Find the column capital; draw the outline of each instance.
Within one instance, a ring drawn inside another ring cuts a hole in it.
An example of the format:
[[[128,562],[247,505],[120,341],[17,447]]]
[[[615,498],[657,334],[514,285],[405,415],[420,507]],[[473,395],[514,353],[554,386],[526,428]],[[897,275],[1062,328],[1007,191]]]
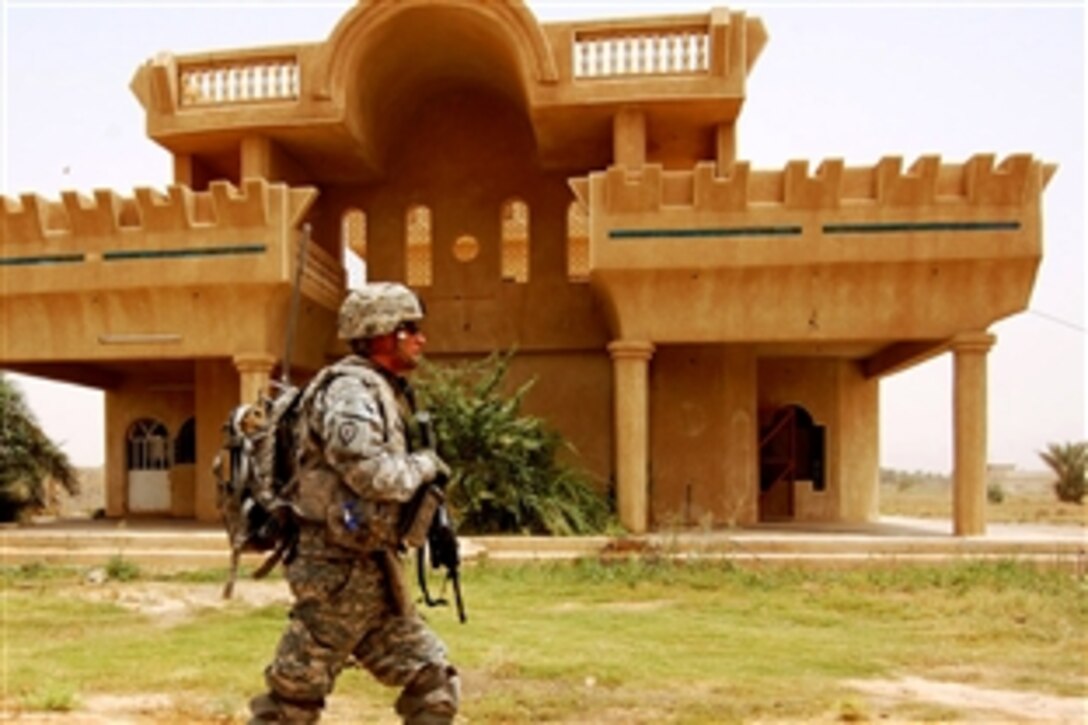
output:
[[[268,373],[275,367],[278,362],[278,358],[270,354],[264,353],[244,353],[233,356],[232,361],[235,368],[239,373]]]
[[[619,340],[611,343],[606,347],[613,360],[627,359],[640,360],[647,360],[651,359],[655,350],[653,343],[642,341],[631,341]]]
[[[986,332],[968,332],[958,334],[951,338],[949,344],[951,349],[954,353],[967,352],[987,353],[993,346],[996,342],[996,335]]]

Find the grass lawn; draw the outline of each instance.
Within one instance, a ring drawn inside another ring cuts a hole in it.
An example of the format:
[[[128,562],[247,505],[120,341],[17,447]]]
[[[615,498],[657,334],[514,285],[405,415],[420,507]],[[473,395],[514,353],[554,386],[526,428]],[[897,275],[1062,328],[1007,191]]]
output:
[[[446,608],[426,613],[449,646],[464,679],[463,721],[477,723],[710,723],[778,720],[955,719],[978,714],[943,701],[880,699],[852,684],[909,677],[1059,698],[1087,696],[1088,592],[1084,576],[1012,563],[956,564],[936,567],[898,566],[860,571],[811,571],[747,568],[721,563],[678,564],[650,558],[609,563],[593,560],[562,564],[468,566],[463,576],[470,622],[462,626]],[[261,674],[286,619],[283,582],[238,582],[243,593],[262,588],[276,595],[259,601],[218,601],[218,572],[154,578],[152,573],[90,585],[81,569],[26,566],[3,568],[3,708],[10,714],[35,710],[74,722],[119,700],[128,703],[127,722],[243,722],[246,698],[262,689]],[[397,693],[375,685],[362,673],[348,671],[330,701],[328,722],[394,722],[390,706]]]

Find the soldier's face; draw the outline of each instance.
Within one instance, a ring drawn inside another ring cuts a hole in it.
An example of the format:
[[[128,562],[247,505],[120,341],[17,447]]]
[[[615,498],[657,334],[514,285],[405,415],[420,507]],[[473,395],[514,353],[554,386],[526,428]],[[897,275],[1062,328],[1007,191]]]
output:
[[[398,357],[402,360],[407,370],[415,369],[422,360],[424,348],[426,344],[426,337],[416,322],[407,322],[401,324],[395,332],[397,344]]]
[[[394,373],[405,373],[411,370],[415,370],[423,359],[423,349],[427,343],[427,337],[415,322],[402,322],[389,336],[389,349],[388,366]]]
[[[422,360],[426,337],[416,322],[407,322],[401,324],[394,332],[372,339],[370,356],[377,363],[394,373],[400,374],[408,372],[416,368]]]

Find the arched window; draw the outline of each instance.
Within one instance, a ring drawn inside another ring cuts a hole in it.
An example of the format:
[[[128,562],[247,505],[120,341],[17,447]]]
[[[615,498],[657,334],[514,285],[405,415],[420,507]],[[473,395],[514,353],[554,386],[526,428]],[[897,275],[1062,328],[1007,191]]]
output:
[[[358,209],[350,208],[345,211],[341,218],[341,248],[343,252],[343,265],[348,275],[348,287],[357,287],[366,281],[366,257],[367,251],[366,218],[365,213]]]
[[[429,287],[433,281],[432,240],[432,228],[431,209],[423,205],[414,205],[408,209],[406,216],[406,282],[410,287]]]
[[[501,209],[501,258],[502,280],[525,284],[529,278],[529,207],[524,201],[515,198],[504,202]]]
[[[583,204],[576,201],[569,204],[567,216],[567,273],[570,280],[576,282],[584,282],[588,280],[589,270],[588,212]]]
[[[195,419],[190,416],[182,425],[174,442],[174,451],[173,460],[176,465],[190,464],[195,464],[196,460],[195,441]]]
[[[165,470],[171,467],[171,451],[169,434],[165,425],[155,419],[145,418],[136,421],[129,427],[127,435],[126,465],[128,470]]]

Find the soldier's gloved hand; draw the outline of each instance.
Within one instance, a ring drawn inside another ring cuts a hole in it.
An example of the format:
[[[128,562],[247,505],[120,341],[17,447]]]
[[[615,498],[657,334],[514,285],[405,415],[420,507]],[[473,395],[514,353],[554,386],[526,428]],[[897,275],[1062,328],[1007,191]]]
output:
[[[437,454],[433,449],[426,449],[413,454],[421,473],[422,482],[433,482],[443,479],[447,479],[451,476],[451,471],[449,467]]]

